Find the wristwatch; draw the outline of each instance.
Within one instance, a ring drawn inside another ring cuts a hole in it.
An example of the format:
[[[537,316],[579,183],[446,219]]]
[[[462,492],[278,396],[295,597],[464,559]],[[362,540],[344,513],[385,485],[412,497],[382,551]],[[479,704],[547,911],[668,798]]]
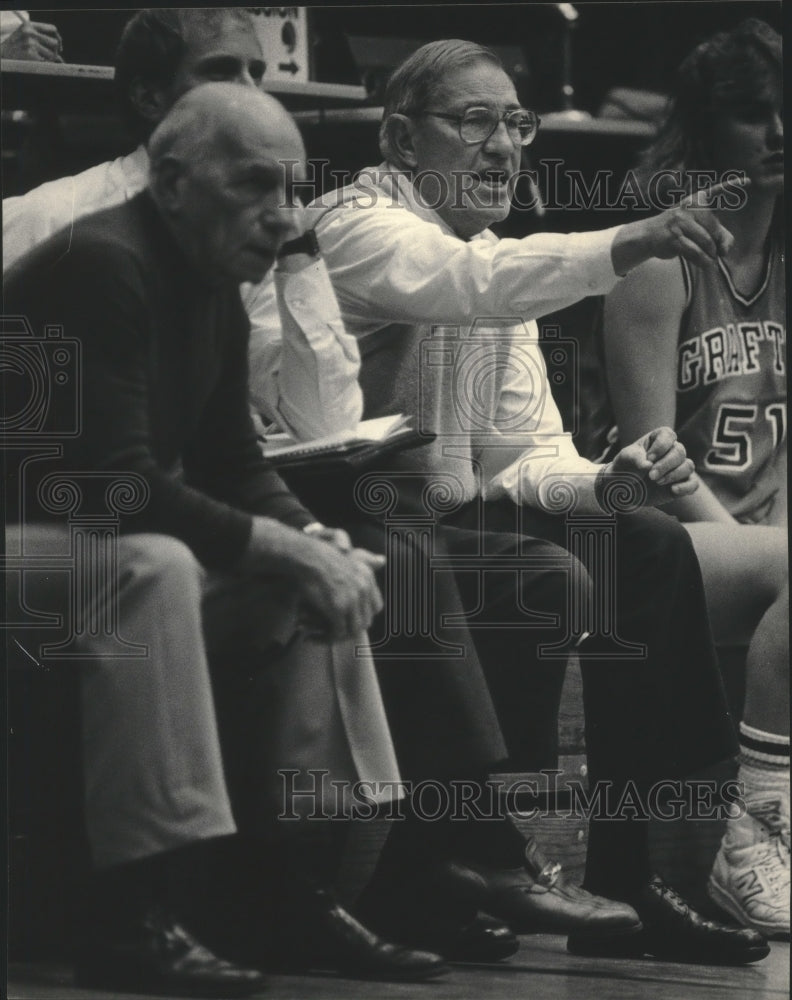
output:
[[[306,231],[300,236],[283,244],[277,256],[280,258],[294,254],[305,254],[312,257],[319,257],[321,252],[315,230],[311,229]]]

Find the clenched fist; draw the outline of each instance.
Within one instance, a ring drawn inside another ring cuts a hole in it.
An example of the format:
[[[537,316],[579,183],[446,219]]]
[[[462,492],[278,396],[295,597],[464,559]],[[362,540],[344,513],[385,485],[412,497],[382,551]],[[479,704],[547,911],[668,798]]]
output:
[[[680,497],[692,494],[698,488],[699,482],[692,460],[688,458],[683,444],[677,440],[675,432],[670,427],[662,427],[651,431],[630,445],[623,448],[609,465],[605,467],[604,474],[612,473],[631,474],[640,477],[647,491],[647,504],[662,505]]]

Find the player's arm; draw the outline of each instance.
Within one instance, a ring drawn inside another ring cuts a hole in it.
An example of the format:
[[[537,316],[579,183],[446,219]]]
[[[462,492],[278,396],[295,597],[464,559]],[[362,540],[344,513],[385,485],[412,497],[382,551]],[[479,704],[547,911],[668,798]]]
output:
[[[651,260],[634,269],[606,298],[604,316],[604,344],[607,381],[621,440],[628,442],[636,440],[654,428],[662,426],[674,427],[676,422],[676,361],[678,333],[685,306],[685,289],[680,262],[674,260]],[[706,485],[702,483],[694,494],[675,501],[667,509],[684,520],[733,521],[732,517]]]

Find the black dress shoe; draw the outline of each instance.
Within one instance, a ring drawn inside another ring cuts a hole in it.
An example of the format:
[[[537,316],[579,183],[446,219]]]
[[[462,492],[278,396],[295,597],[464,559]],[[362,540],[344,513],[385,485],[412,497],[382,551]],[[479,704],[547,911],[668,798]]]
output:
[[[276,943],[277,951],[268,963],[270,967],[293,970],[310,968],[335,970],[349,977],[393,981],[423,981],[443,974],[449,970],[440,955],[428,951],[413,949],[385,940],[364,926],[336,902],[331,894],[322,889],[313,893],[309,904],[288,922],[291,926],[287,938]]]
[[[564,884],[560,865],[544,859],[534,841],[528,841],[523,867],[515,869],[493,869],[477,863],[446,862],[437,873],[438,890],[508,922],[515,933],[565,933],[576,932],[601,936],[631,934],[641,929],[640,919],[632,906],[593,895],[580,888]]]
[[[472,918],[465,920],[438,917],[433,920],[427,920],[419,938],[410,938],[438,952],[446,959],[453,962],[488,963],[501,961],[512,956],[519,950],[520,940],[507,924],[484,913],[476,913]]]
[[[400,886],[392,886],[369,899],[368,907],[364,909],[362,919],[379,934],[407,945],[436,952],[453,962],[491,963],[511,957],[518,951],[520,942],[507,923],[479,911],[475,907],[439,897],[436,893],[428,892],[429,880],[412,881],[407,877]]]
[[[647,954],[662,960],[688,963],[737,966],[759,961],[769,954],[770,946],[760,934],[752,930],[708,920],[693,910],[681,896],[663,882],[659,876],[653,876],[635,904],[644,925],[643,931],[624,940],[590,938],[576,934],[570,935],[567,946],[569,953],[592,957],[621,958],[637,958]]]
[[[109,991],[152,993],[176,996],[230,998],[247,996],[262,990],[266,980],[259,971],[238,966],[220,958],[201,944],[167,912],[159,907],[151,907],[140,920],[123,934],[110,936],[99,931],[83,938],[78,946],[75,967],[75,984],[80,987]]]

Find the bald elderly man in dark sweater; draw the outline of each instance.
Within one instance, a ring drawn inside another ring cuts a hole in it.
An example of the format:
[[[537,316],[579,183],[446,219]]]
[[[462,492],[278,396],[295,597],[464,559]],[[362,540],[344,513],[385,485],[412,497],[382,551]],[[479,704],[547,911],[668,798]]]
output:
[[[370,658],[354,658],[355,642],[383,606],[374,575],[382,558],[352,547],[343,533],[325,528],[296,500],[260,454],[247,405],[247,320],[239,297],[239,282],[261,280],[294,228],[295,210],[280,161],[305,162],[297,128],[277,101],[257,91],[228,84],[206,84],[182,97],[150,139],[150,188],[123,205],[79,221],[26,255],[5,277],[4,315],[25,316],[37,336],[53,321],[80,344],[81,420],[79,435],[63,438],[62,455],[26,466],[22,506],[8,532],[9,548],[33,559],[63,551],[69,536],[47,511],[45,477],[51,472],[74,480],[84,491],[115,476],[138,484],[147,501],[123,519],[118,547],[99,556],[118,561],[118,579],[94,597],[102,608],[115,604],[123,638],[148,648],[144,658],[114,659],[114,636],[88,628],[82,635],[81,697],[86,826],[96,871],[78,947],[77,981],[95,987],[226,996],[254,993],[263,983],[259,973],[216,957],[165,911],[158,887],[196,845],[234,833],[239,823],[254,833],[275,816],[275,766],[323,764],[335,778],[381,782],[389,801],[400,779]],[[332,966],[380,978],[425,979],[444,970],[440,957],[391,945],[373,936],[328,897],[304,852],[285,850],[292,869],[307,965],[322,951]],[[29,607],[52,606],[55,575],[26,575],[24,592],[9,595]],[[10,376],[5,408],[11,422],[25,409],[26,380]],[[215,707],[233,723],[221,758]]]

